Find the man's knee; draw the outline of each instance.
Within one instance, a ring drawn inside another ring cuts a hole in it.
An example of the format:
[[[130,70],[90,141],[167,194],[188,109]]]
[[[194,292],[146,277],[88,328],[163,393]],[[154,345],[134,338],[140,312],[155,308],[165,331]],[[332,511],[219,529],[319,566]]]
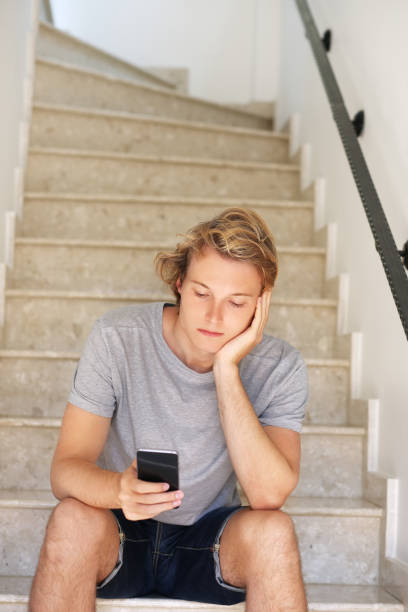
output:
[[[298,549],[296,535],[294,525],[290,516],[284,512],[279,510],[257,510],[247,514],[248,526],[247,541],[252,550],[267,550],[269,554],[280,553],[284,550],[288,552],[292,551],[297,553]]]
[[[89,506],[73,498],[65,498],[56,507],[51,516],[47,527],[44,546],[47,556],[56,562],[65,561],[80,554],[87,556],[96,551],[103,540],[109,525],[109,511]]]

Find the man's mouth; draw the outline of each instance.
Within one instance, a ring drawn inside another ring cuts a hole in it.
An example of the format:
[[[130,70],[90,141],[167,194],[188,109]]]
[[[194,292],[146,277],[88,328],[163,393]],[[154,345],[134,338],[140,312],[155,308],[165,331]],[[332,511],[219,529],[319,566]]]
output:
[[[198,329],[198,331],[204,335],[209,336],[215,337],[219,337],[219,336],[223,335],[223,333],[213,332],[203,329]]]

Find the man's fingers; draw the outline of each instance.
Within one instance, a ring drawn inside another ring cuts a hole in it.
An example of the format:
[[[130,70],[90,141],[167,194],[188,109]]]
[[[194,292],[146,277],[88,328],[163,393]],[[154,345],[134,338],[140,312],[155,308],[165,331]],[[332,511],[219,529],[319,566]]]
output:
[[[140,520],[144,518],[156,516],[159,513],[173,509],[179,506],[181,502],[177,502],[176,506],[173,502],[171,503],[165,503],[161,504],[149,505],[138,504],[137,508],[132,509],[127,507],[124,510],[124,515],[130,520]]]
[[[168,490],[168,486],[164,488],[165,483],[159,483],[144,481],[138,479],[131,483],[131,490],[136,493],[144,494],[153,493],[157,493],[162,492]]]
[[[156,506],[160,504],[167,503],[172,503],[178,500],[181,500],[184,496],[183,492],[178,491],[176,492],[156,494],[154,493],[140,495],[136,497],[132,495],[124,495],[124,501],[127,507],[134,509],[136,511],[137,507],[140,506],[146,507],[150,505]]]

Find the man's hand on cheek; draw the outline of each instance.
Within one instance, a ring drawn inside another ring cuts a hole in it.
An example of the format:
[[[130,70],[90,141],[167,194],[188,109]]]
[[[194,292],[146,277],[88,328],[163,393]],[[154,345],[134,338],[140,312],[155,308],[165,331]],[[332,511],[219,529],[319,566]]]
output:
[[[272,290],[265,290],[260,298],[258,298],[254,316],[252,322],[246,330],[228,342],[216,353],[214,361],[214,368],[223,365],[238,365],[242,358],[246,356],[262,339],[264,329],[268,319],[269,308],[272,292]]]

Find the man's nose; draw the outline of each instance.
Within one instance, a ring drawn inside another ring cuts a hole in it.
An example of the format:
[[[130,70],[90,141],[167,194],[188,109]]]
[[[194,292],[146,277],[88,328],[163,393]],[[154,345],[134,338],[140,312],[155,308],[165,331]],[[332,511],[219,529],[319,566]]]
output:
[[[206,319],[211,322],[216,323],[220,322],[222,319],[222,305],[215,302],[209,302],[206,314]]]

